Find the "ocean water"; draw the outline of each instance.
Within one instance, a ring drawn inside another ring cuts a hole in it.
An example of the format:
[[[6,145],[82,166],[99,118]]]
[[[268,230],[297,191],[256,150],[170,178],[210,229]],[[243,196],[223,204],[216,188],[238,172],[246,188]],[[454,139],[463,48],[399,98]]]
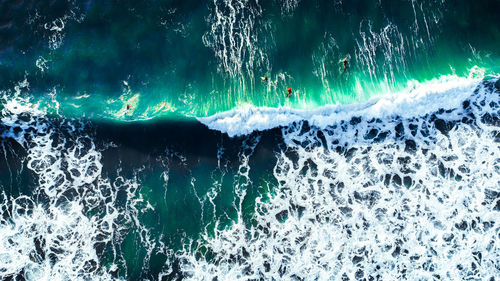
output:
[[[399,0],[355,1],[332,0],[84,1],[68,0],[38,1],[0,1],[0,271],[1,280],[500,280],[500,22],[498,1]]]

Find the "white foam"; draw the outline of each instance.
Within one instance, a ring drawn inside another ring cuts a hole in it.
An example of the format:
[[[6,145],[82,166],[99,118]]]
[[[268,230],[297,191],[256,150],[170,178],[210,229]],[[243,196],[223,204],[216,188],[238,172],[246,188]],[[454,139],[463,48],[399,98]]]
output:
[[[346,123],[323,128],[303,127],[302,121],[281,130],[285,148],[276,152],[277,162],[273,170],[275,179],[270,198],[260,197],[256,199],[254,215],[250,223],[243,221],[241,214],[233,225],[215,229],[214,234],[207,233],[198,241],[211,252],[208,257],[194,254],[196,249],[186,249],[181,255],[181,270],[189,280],[327,280],[491,280],[498,275],[500,252],[498,240],[500,212],[498,208],[500,173],[500,149],[497,138],[499,122],[485,116],[496,117],[500,114],[499,93],[489,82],[480,86],[470,99],[469,106],[458,107],[452,112],[442,112],[418,118],[398,107],[384,115],[383,108],[369,111],[375,115],[386,116],[377,123],[363,117],[357,124]],[[435,96],[427,109],[416,108],[419,113],[438,109],[443,102]],[[394,111],[412,118],[393,118]],[[448,126],[438,125],[444,120],[450,121]],[[375,103],[368,108],[381,108]],[[242,158],[240,163],[245,164],[247,160]],[[470,86],[464,83],[463,90]]]
[[[154,249],[149,232],[138,219],[138,213],[152,208],[140,195],[136,196],[139,187],[135,179],[127,179],[119,176],[113,181],[102,177],[101,153],[97,149],[91,138],[85,134],[83,122],[72,122],[61,118],[60,123],[54,125],[43,111],[39,110],[37,105],[18,96],[3,96],[4,101],[0,118],[0,122],[7,127],[0,134],[0,138],[9,138],[18,142],[26,151],[26,165],[34,174],[37,181],[30,191],[30,196],[9,197],[4,193],[0,194],[0,280],[11,277],[29,280],[110,280],[117,279],[111,275],[118,269],[116,263],[125,264],[124,257],[113,251],[113,261],[104,266],[98,256],[97,245],[109,245],[113,247],[125,238],[120,234],[131,225],[138,227],[141,243],[149,249]],[[119,192],[126,194],[126,199],[117,199]],[[145,260],[149,259],[151,252],[147,253]]]
[[[442,109],[450,109],[458,107],[466,98],[470,96],[482,78],[467,78],[450,75],[424,83],[411,83],[408,88],[403,91],[385,96],[374,98],[366,102],[346,105],[331,105],[311,110],[295,109],[287,107],[274,108],[245,105],[239,108],[227,112],[219,113],[209,117],[199,117],[199,121],[211,129],[220,131],[232,137],[249,134],[255,131],[260,131],[288,125],[296,121],[307,120],[312,125],[322,128],[343,120],[348,120],[355,116],[363,116],[367,118],[382,118],[390,116],[413,117],[421,116]]]

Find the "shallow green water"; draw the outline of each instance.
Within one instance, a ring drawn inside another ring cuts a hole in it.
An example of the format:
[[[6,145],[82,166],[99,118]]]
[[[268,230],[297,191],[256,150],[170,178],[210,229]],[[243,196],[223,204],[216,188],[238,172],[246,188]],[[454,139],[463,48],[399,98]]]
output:
[[[205,116],[232,109],[246,103],[257,106],[311,108],[328,104],[353,103],[407,87],[408,81],[425,81],[447,74],[468,75],[475,65],[488,74],[498,73],[500,33],[495,11],[499,9],[498,1],[467,2],[417,1],[268,1],[241,0],[237,1],[114,1],[100,2],[88,1],[76,2],[56,1],[50,5],[26,1],[3,4],[2,38],[9,38],[0,42],[0,84],[3,89],[11,89],[25,78],[29,85],[29,93],[38,101],[56,110],[55,101],[59,104],[58,111],[66,116],[133,120],[160,117]],[[341,60],[348,57],[348,69],[344,72]],[[293,88],[292,98],[285,97],[287,87]],[[261,76],[269,76],[269,83],[261,82]]]

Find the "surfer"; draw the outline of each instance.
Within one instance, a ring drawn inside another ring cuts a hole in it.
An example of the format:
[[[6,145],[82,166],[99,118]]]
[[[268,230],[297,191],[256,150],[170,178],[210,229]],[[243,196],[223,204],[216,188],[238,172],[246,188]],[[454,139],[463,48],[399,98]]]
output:
[[[288,88],[287,91],[287,97],[290,98],[292,94],[292,88]]]
[[[132,108],[131,104],[127,104],[126,109],[128,111]]]
[[[269,79],[268,76],[263,76],[262,78],[261,76],[261,81],[264,83],[268,83]]]
[[[349,66],[348,63],[349,65],[348,59],[346,56],[342,61],[342,68],[344,73],[348,68]]]

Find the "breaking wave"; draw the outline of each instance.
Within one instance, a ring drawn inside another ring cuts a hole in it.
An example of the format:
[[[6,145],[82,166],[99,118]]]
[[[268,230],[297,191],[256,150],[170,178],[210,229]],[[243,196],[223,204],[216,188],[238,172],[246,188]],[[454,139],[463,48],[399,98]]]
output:
[[[308,121],[302,121],[298,115],[277,120],[276,113],[289,117],[288,111],[257,110],[247,119],[236,119],[234,112],[207,124],[213,128],[218,120],[236,120],[246,125],[239,132],[233,127],[221,129],[232,135],[250,132],[252,116],[268,114],[268,119],[278,122],[257,128],[266,129],[280,124],[285,147],[276,153],[277,161],[273,173],[278,183],[269,199],[262,197],[258,199],[252,224],[245,223],[240,217],[231,227],[216,231],[215,235],[204,235],[202,244],[209,249],[206,257],[198,258],[188,252],[183,255],[182,270],[193,280],[312,280],[487,280],[498,276],[500,250],[498,242],[500,206],[499,93],[499,80],[479,81],[454,79],[443,84],[430,84],[437,93],[424,93],[417,89],[413,97],[394,97],[392,105],[387,98],[362,106],[350,106],[348,110],[328,111],[327,117],[321,118],[323,112],[310,113]]]
[[[453,109],[470,96],[481,80],[480,78],[465,78],[454,76],[445,76],[425,83],[409,82],[409,87],[402,92],[391,95],[386,95],[380,98],[374,98],[367,102],[347,105],[333,105],[311,110],[290,109],[286,107],[276,108],[256,107],[248,105],[227,112],[219,113],[209,117],[198,118],[199,121],[211,129],[220,131],[231,136],[239,136],[248,134],[254,131],[270,129],[281,126],[286,126],[296,121],[307,120],[310,124],[323,128],[341,120],[347,120],[355,116],[363,116],[367,118],[380,118],[392,116],[408,117],[421,116],[442,109]]]
[[[206,124],[243,140],[237,158],[232,192],[237,198],[231,203],[237,214],[228,225],[217,215],[195,238],[186,237],[180,250],[175,250],[141,218],[140,213],[159,211],[139,192],[146,187],[139,176],[144,168],[139,167],[131,174],[122,173],[119,167],[114,178],[105,173],[101,151],[116,145],[112,143],[97,143],[87,121],[54,118],[19,96],[3,98],[1,142],[6,158],[18,158],[33,180],[33,188],[16,194],[4,188],[0,198],[0,278],[35,280],[106,280],[129,278],[125,251],[122,245],[128,233],[135,228],[138,243],[146,253],[141,265],[147,279],[226,280],[456,280],[460,279],[487,280],[498,276],[499,261],[500,177],[500,83],[498,78],[478,79],[448,77],[415,87],[405,95],[397,95],[360,104],[327,108],[314,111],[296,111],[285,109],[248,109],[246,115],[236,111],[200,120]],[[187,170],[197,200],[215,210],[216,197],[224,195],[217,184],[203,191],[196,190],[192,154],[183,155],[167,150],[167,164],[161,175],[165,182],[165,197],[169,178]],[[278,134],[273,153],[266,152],[273,166],[266,188],[259,187],[250,174],[257,168],[252,160],[268,134]],[[225,146],[214,147],[220,172],[231,172],[221,161]],[[258,194],[252,209],[243,205],[252,189],[267,190]],[[159,272],[151,268],[152,256],[162,254],[165,258]],[[176,169],[174,163],[177,157],[183,169]],[[262,131],[277,126],[281,129]]]

